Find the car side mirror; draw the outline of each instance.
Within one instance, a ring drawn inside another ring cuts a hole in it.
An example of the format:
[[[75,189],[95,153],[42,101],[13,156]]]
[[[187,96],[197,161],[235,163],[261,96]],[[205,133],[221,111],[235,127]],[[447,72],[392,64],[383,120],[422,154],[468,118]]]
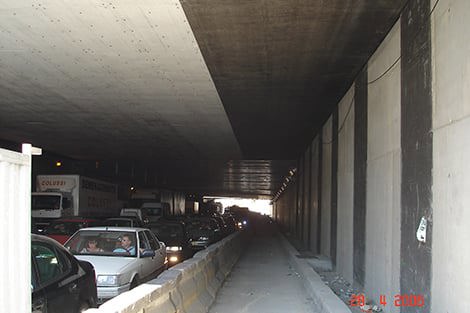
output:
[[[153,257],[155,256],[155,252],[154,251],[150,249],[147,249],[143,251],[140,256],[142,258],[149,257]]]

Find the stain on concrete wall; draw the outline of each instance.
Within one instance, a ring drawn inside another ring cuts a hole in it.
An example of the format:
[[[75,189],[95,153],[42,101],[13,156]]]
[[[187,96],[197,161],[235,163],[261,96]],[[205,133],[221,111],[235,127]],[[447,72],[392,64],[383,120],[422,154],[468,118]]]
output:
[[[432,215],[431,203],[432,199],[432,132],[431,59],[430,25],[429,14],[430,10],[429,1],[410,1],[404,9],[401,22],[401,66],[402,70],[401,119],[402,177],[401,200],[401,265],[400,285],[402,294],[423,295],[425,303],[421,310],[428,313],[430,308],[432,225],[431,219]],[[420,243],[416,238],[416,230],[423,216],[429,220],[427,234],[426,243]],[[401,312],[416,312],[416,308],[403,306]]]
[[[367,68],[364,68],[357,77],[355,83],[355,88],[354,101],[355,105],[354,124],[354,218],[354,232],[353,236],[354,244],[353,268],[354,276],[354,280],[358,283],[363,286],[365,277],[365,242],[366,220],[366,187],[367,159]]]

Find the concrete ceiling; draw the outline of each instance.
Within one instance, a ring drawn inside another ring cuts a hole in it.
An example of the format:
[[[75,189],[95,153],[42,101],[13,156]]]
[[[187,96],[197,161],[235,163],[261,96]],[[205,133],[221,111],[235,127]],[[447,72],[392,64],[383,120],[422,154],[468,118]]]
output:
[[[326,119],[362,67],[396,20],[405,1],[389,0],[371,1],[325,0],[157,0],[58,1],[54,0],[0,0],[0,139],[18,142],[30,142],[44,149],[82,160],[130,160],[145,163],[168,176],[172,187],[204,193],[272,196],[279,188],[284,177]]]

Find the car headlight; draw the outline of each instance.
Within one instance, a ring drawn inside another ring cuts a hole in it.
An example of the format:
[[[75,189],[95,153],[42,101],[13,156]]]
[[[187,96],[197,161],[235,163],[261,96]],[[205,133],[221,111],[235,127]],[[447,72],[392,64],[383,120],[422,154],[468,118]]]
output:
[[[182,247],[180,246],[168,246],[167,248],[166,246],[166,251],[174,252],[181,251],[182,249]]]
[[[176,256],[171,256],[169,259],[170,262],[173,263],[178,262],[178,257]]]
[[[98,275],[97,278],[97,286],[119,286],[119,275]]]

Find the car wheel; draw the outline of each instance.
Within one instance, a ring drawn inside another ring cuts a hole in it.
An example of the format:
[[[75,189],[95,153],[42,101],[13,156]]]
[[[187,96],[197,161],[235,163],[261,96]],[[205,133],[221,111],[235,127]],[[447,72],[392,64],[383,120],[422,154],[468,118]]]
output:
[[[139,285],[139,281],[138,276],[135,276],[130,285],[130,289],[132,289]]]
[[[77,312],[81,312],[80,313],[85,311],[90,308],[89,304],[86,302],[82,302],[84,303],[81,303],[79,307],[79,311]]]

